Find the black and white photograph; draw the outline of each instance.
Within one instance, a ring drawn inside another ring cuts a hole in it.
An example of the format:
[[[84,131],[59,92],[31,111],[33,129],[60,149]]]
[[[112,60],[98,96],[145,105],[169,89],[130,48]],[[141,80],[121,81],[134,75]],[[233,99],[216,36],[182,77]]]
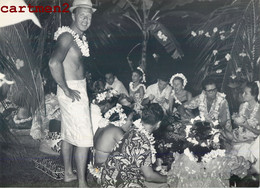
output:
[[[168,188],[259,187],[260,173],[259,155],[260,115],[260,0],[0,0],[0,187],[45,187]]]

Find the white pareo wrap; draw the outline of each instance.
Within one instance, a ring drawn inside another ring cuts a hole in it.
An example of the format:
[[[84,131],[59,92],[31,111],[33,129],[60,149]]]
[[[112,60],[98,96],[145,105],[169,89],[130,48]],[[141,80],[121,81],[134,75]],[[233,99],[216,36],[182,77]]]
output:
[[[86,88],[86,79],[83,80],[73,80],[67,81],[67,86],[71,89],[79,91],[81,99],[79,101],[75,100],[74,102],[64,94],[63,90],[58,86],[57,93],[58,100],[60,105],[61,113],[61,139],[69,143],[78,147],[93,147],[93,134],[91,122],[90,117],[89,105],[89,101]]]

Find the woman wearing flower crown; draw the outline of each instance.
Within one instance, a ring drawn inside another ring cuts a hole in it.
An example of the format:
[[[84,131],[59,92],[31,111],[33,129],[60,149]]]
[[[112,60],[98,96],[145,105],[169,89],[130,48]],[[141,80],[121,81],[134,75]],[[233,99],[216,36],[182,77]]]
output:
[[[187,80],[185,76],[181,73],[177,73],[172,76],[170,80],[170,84],[173,88],[171,95],[169,99],[169,112],[172,113],[174,109],[174,107],[178,108],[180,111],[179,105],[181,105],[188,101],[190,101],[192,98],[192,94],[188,91],[184,89],[187,83]],[[182,115],[189,115],[186,113],[183,112],[185,111],[182,111]]]
[[[256,139],[260,134],[260,106],[258,101],[259,91],[258,84],[255,82],[248,82],[245,87],[243,95],[244,103],[240,104],[239,113],[233,114],[232,118],[236,126],[239,126],[234,130],[230,139],[234,142],[233,148],[233,152],[239,156],[243,156],[247,159],[251,161],[252,163],[257,162],[259,165],[259,137],[258,140],[258,144],[254,143]],[[258,155],[251,154],[258,150]],[[259,166],[255,166],[258,171],[259,173]],[[255,145],[252,151],[251,145]]]
[[[139,113],[141,113],[142,106],[141,104],[144,97],[144,96],[146,89],[145,85],[143,84],[145,81],[145,75],[143,70],[139,67],[137,69],[132,72],[132,82],[129,83],[129,90],[130,96],[134,102],[134,109]]]
[[[113,151],[110,155],[107,160],[102,166],[101,179],[102,187],[145,187],[144,180],[149,181],[161,183],[166,182],[166,176],[161,175],[158,173],[153,171],[152,166],[156,159],[155,154],[156,152],[153,145],[154,143],[154,138],[152,134],[153,131],[159,128],[164,113],[162,109],[159,104],[153,103],[146,107],[142,111],[142,119],[134,122],[134,127],[130,131],[126,133],[121,141],[118,145]]]

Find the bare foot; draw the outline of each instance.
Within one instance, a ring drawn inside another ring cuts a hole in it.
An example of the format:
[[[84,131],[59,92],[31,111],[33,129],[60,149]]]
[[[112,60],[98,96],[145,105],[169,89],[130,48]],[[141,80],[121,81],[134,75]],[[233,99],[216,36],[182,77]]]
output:
[[[68,174],[64,175],[64,182],[70,182],[76,180],[77,180],[77,176],[73,173],[72,174]]]

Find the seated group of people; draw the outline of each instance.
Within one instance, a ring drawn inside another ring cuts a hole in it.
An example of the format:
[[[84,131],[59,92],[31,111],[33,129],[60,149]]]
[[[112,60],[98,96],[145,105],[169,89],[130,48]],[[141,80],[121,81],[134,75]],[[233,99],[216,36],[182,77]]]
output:
[[[202,83],[203,90],[201,94],[193,98],[191,93],[183,89],[187,83],[187,80],[183,74],[176,74],[171,77],[170,85],[165,77],[158,77],[158,82],[146,88],[143,83],[144,73],[139,70],[135,70],[132,75],[132,81],[129,85],[129,95],[123,84],[111,73],[106,74],[106,89],[112,89],[124,96],[119,102],[123,105],[122,110],[112,110],[115,108],[121,108],[114,105],[111,105],[115,107],[103,107],[109,104],[99,105],[101,109],[107,108],[101,111],[105,118],[107,111],[109,115],[106,119],[110,122],[99,121],[100,126],[96,130],[94,138],[94,166],[91,171],[96,172],[96,176],[100,179],[103,186],[135,186],[136,183],[142,186],[144,182],[143,180],[157,182],[166,182],[166,177],[153,171],[152,165],[153,161],[153,149],[151,139],[151,133],[158,128],[163,116],[176,111],[180,113],[183,120],[189,120],[194,117],[190,109],[198,109],[200,117],[204,117],[205,121],[210,123],[212,127],[216,127],[221,130],[221,135],[224,140],[231,143],[232,147],[229,151],[235,155],[242,156],[253,164],[254,169],[259,173],[259,143],[258,143],[260,131],[260,119],[259,115],[260,109],[258,99],[259,93],[259,89],[256,82],[250,82],[246,84],[243,95],[244,101],[241,105],[238,113],[235,113],[231,118],[228,103],[224,94],[217,91],[215,79],[207,78]],[[133,115],[136,111],[142,119],[134,122],[132,127]],[[120,120],[120,115],[119,111],[126,114],[125,121]],[[118,127],[119,123],[114,121],[125,122]],[[118,117],[112,116],[115,111]],[[105,127],[101,127],[105,124],[109,125]],[[143,129],[139,130],[141,126]]]

